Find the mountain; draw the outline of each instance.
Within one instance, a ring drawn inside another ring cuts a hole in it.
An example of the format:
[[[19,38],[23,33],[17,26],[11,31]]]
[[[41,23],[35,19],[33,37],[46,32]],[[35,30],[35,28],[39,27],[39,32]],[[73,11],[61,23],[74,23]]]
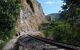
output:
[[[46,15],[47,20],[50,21],[54,21],[58,19],[59,19],[60,16],[59,13],[54,13]]]

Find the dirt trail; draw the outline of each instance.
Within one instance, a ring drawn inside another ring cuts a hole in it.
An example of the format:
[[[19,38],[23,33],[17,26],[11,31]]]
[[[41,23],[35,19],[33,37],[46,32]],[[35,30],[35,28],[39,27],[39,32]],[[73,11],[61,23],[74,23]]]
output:
[[[12,49],[17,41],[18,38],[17,37],[13,37],[13,39],[12,39],[4,46],[3,50],[8,50]]]

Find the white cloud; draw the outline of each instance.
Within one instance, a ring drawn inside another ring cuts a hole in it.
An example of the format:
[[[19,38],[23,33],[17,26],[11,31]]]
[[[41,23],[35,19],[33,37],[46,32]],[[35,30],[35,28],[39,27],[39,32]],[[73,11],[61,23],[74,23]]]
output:
[[[54,3],[51,1],[47,1],[46,4],[51,5]]]

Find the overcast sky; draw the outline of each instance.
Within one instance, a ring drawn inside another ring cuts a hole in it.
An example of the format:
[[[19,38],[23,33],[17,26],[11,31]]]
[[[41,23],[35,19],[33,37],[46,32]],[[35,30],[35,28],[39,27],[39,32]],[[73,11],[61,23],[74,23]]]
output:
[[[52,13],[58,13],[61,9],[62,4],[63,6],[63,2],[60,0],[38,0],[39,3],[41,3],[43,10],[45,14],[46,15]]]

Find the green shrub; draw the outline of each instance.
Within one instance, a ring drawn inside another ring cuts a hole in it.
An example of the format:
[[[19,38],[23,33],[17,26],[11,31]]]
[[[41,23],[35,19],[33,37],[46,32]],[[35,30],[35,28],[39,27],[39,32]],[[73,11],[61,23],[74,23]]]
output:
[[[66,43],[80,46],[79,43],[80,45],[79,40],[80,34],[76,31],[74,31],[74,30],[69,23],[67,23],[64,21],[58,20],[60,21],[54,21],[49,24],[48,23],[48,28],[46,29],[42,29],[42,30],[46,37],[47,38],[53,39],[54,41]],[[75,42],[76,42],[76,43],[75,44]]]
[[[4,44],[10,39],[12,38],[15,33],[15,29],[16,19],[19,14],[20,10],[20,0],[0,0],[0,40],[4,41],[5,42],[0,44],[0,50]]]

